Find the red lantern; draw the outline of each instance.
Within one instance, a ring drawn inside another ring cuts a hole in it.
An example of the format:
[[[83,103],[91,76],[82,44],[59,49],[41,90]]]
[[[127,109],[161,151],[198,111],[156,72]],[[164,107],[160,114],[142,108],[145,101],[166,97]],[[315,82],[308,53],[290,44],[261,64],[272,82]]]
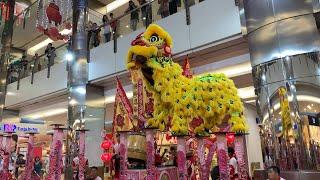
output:
[[[107,135],[106,133],[104,139],[107,140],[112,140],[113,138],[113,134],[112,133],[108,133]]]
[[[109,149],[111,147],[112,143],[110,141],[106,140],[102,142],[101,147],[101,148],[105,149]]]
[[[61,14],[60,13],[59,6],[58,6],[53,2],[51,2],[47,8],[46,10],[46,14],[48,18],[49,23],[53,22],[51,21],[55,22],[56,27],[57,26],[61,24],[62,18]]]
[[[229,144],[233,143],[235,138],[234,135],[235,134],[227,134],[226,137],[227,143]]]
[[[113,156],[109,153],[105,153],[100,156],[102,157],[100,157],[103,162],[105,162],[105,163],[110,161],[112,157]]]

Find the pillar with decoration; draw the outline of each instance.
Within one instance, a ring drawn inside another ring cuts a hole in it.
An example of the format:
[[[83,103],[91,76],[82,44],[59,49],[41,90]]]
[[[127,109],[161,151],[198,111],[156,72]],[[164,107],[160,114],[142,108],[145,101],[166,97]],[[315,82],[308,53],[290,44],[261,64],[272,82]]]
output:
[[[54,127],[54,131],[52,143],[50,148],[49,165],[49,172],[47,177],[45,178],[48,180],[60,180],[63,167],[62,149],[63,145],[63,134],[64,128],[61,128],[62,124],[53,124],[52,126]]]
[[[248,179],[249,172],[248,161],[247,155],[246,144],[245,134],[236,134],[234,140],[234,147],[237,159],[238,165],[238,169],[239,179]]]
[[[10,180],[12,177],[11,173],[9,172],[9,168],[10,160],[12,149],[11,150],[12,142],[12,136],[13,132],[7,132],[7,134],[3,137],[5,137],[4,141],[5,141],[4,149],[2,170],[0,175],[2,180]]]
[[[119,153],[120,157],[120,180],[125,180],[127,175],[127,171],[128,159],[128,146],[127,148],[128,140],[128,132],[126,131],[121,131],[120,133],[119,131],[120,137]]]
[[[26,158],[26,163],[24,175],[24,179],[32,179],[32,173],[34,170],[34,140],[35,136],[34,138],[35,133],[31,132],[26,134],[29,134],[28,141],[27,153]]]
[[[186,137],[184,136],[177,136],[177,160],[179,180],[187,180],[187,174],[186,157]]]
[[[220,179],[227,179],[229,178],[228,163],[227,146],[226,133],[222,132],[220,132],[215,134],[217,138],[217,149],[218,163],[219,169]]]
[[[154,144],[155,144],[154,140],[155,130],[153,129],[145,129],[146,137],[146,143],[147,157],[147,161],[146,165],[147,169],[147,180],[152,180],[157,179],[157,174],[155,164],[155,148]]]
[[[79,155],[78,153],[79,159],[79,167],[78,179],[80,180],[84,180],[85,178],[85,171],[86,167],[88,164],[87,158],[85,156],[85,132],[89,130],[83,129],[81,130],[76,130],[79,131]]]

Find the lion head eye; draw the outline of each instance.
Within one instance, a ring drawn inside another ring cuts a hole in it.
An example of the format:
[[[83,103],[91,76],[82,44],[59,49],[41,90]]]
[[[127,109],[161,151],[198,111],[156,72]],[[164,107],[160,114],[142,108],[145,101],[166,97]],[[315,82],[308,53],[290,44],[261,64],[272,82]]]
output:
[[[159,39],[158,35],[155,34],[151,36],[149,40],[151,43],[154,43],[159,41]]]

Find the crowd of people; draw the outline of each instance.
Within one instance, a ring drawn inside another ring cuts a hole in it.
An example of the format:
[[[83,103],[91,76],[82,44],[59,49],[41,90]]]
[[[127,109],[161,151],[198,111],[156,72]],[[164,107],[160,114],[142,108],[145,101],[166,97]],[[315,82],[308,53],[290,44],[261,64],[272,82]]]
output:
[[[43,69],[44,64],[41,64],[39,55],[40,54],[36,53],[35,54],[30,60],[31,61],[28,60],[26,55],[22,55],[21,59],[11,62],[8,66],[8,83],[12,83],[24,77],[29,76],[32,72],[34,73],[39,71]],[[47,67],[50,66],[54,65],[56,56],[56,49],[53,45],[52,43],[49,43],[46,48],[45,50],[46,60],[47,60],[46,65]]]
[[[119,28],[120,18],[114,18],[114,14],[110,13],[109,15],[103,15],[102,21],[102,25],[99,26],[98,24],[90,21],[89,20],[87,28],[88,32],[88,49],[99,46],[102,41],[100,34],[101,30],[103,30],[104,43],[110,42],[112,38],[116,38],[119,34],[118,30]],[[132,0],[128,1],[128,6],[124,14],[130,14],[130,29],[133,31],[137,30],[138,23],[142,20],[144,27],[152,23],[152,3],[149,3],[149,0],[137,0],[138,4],[137,4]],[[157,0],[159,6],[157,12],[157,14],[164,18],[170,15],[174,14],[178,12],[178,8],[182,6],[182,0]],[[186,2],[189,7],[195,4],[195,0],[187,0]],[[205,0],[199,0],[200,3]]]

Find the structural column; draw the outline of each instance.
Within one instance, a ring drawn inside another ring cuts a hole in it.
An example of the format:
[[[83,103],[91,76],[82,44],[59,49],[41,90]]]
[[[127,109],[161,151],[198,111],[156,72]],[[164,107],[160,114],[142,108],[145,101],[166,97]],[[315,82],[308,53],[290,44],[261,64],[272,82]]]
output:
[[[243,33],[247,34],[247,38],[249,43],[250,57],[252,67],[255,90],[257,97],[257,106],[259,115],[264,127],[264,131],[267,135],[271,135],[271,142],[273,151],[271,154],[272,161],[283,170],[315,170],[316,166],[313,161],[310,135],[304,131],[308,126],[306,114],[315,116],[316,112],[298,107],[302,104],[305,106],[319,103],[320,78],[320,60],[319,56],[320,44],[319,28],[314,14],[315,10],[319,12],[320,3],[318,1],[284,0],[279,1],[271,0],[258,1],[256,0],[240,0],[240,9],[243,8],[240,12]],[[283,96],[288,99],[288,106],[280,102],[279,89],[287,92]],[[293,157],[281,158],[280,152],[287,151],[292,148],[294,153],[288,152],[284,153]],[[292,167],[286,166],[288,159],[295,159]]]
[[[65,179],[72,179],[72,171],[71,164],[74,157],[78,155],[77,148],[77,143],[79,134],[75,131],[82,128],[86,107],[86,87],[88,80],[88,57],[87,38],[86,27],[88,15],[87,12],[88,0],[73,0],[73,6],[72,47],[72,52],[73,58],[70,59],[68,69],[68,89],[69,93],[68,114],[68,126],[69,130],[67,138],[67,151],[66,162],[67,167],[65,175]]]
[[[6,93],[7,79],[7,72],[9,60],[10,52],[12,41],[13,30],[14,20],[14,16],[15,0],[8,0],[7,5],[7,10],[9,10],[9,18],[4,24],[1,40],[2,47],[1,51],[0,60],[0,121],[2,121],[3,115],[3,111],[5,104]]]

